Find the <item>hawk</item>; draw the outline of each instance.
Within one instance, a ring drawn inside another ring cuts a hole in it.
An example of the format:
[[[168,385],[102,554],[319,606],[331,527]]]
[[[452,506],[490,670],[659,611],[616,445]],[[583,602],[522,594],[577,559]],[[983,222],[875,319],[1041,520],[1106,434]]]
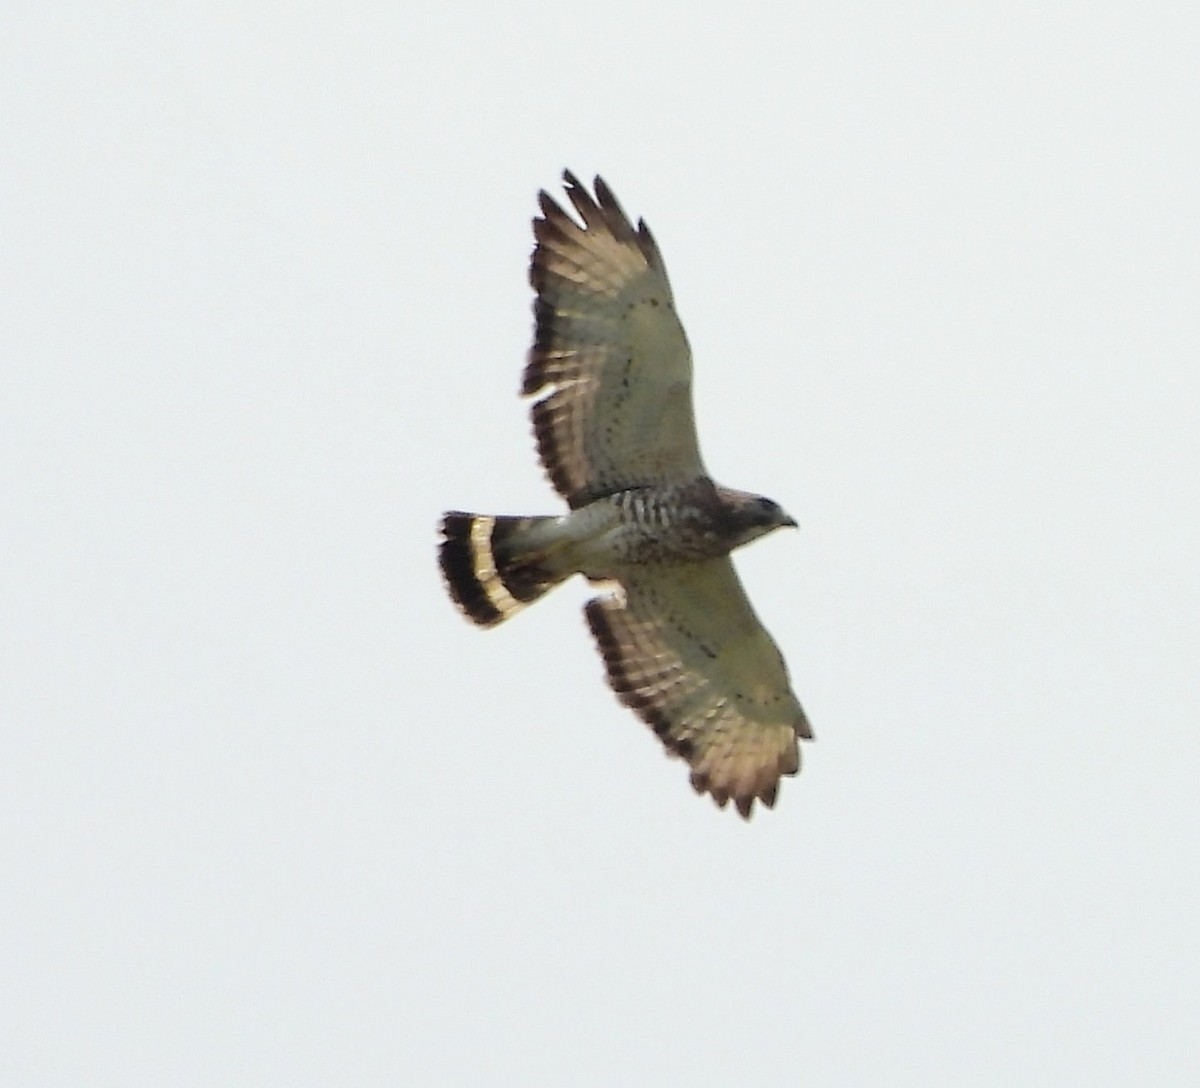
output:
[[[468,618],[485,628],[499,624],[576,572],[607,588],[584,609],[618,699],[649,723],[670,754],[688,761],[692,787],[749,818],[756,800],[773,807],[781,777],[799,771],[799,738],[812,739],[809,723],[792,689],[783,657],[747,600],[729,552],[793,521],[774,500],[714,484],[700,457],[693,414],[690,347],[674,307],[663,258],[644,220],[634,228],[605,182],[596,176],[593,196],[568,170],[562,177],[578,221],[542,190],[529,278],[535,291],[535,336],[524,373],[522,393],[533,398],[532,419],[540,458],[554,486],[570,507],[564,516],[502,516],[449,511],[441,522],[440,565],[449,593]]]

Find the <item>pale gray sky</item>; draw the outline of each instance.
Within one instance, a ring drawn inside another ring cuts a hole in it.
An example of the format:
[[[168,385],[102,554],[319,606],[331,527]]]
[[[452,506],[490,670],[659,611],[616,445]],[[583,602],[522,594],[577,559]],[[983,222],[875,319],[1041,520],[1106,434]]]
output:
[[[0,809],[0,1082],[25,1086],[579,1085],[1190,1085],[1196,1082],[1200,987],[1200,573],[1200,366],[1200,17],[1182,3],[745,4],[702,15],[692,3],[16,5],[3,20],[0,381],[3,518]],[[472,630],[444,598],[433,556],[439,511],[554,512],[516,390],[531,327],[526,267],[537,188],[556,188],[562,167],[603,175],[659,238],[696,356],[698,413],[707,463],[723,482],[775,496],[802,524],[742,552],[738,569],[787,658],[818,738],[776,807],[747,824],[691,794],[685,772],[606,688],[571,585],[500,630]]]

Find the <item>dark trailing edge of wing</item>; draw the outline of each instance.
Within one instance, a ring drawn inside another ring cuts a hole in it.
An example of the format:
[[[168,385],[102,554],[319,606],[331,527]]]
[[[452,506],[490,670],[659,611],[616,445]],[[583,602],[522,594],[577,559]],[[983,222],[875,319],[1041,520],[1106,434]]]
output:
[[[567,497],[569,506],[574,509],[590,500],[594,497],[591,492],[583,490],[568,472],[565,460],[560,454],[558,448],[559,437],[556,433],[556,418],[562,410],[556,398],[550,397],[534,403],[531,414],[535,439],[540,458],[555,489],[562,495]]]
[[[670,753],[690,762],[696,753],[694,744],[687,738],[673,735],[671,721],[654,700],[640,691],[628,671],[622,645],[601,598],[595,598],[585,606],[585,615],[604,661],[609,682],[621,703],[635,712],[650,726]],[[724,808],[731,799],[741,816],[749,820],[756,800],[771,809],[777,800],[779,779],[756,793],[736,794],[712,782],[706,774],[693,770],[689,781],[697,794],[709,793],[719,808]],[[798,765],[781,768],[781,774],[794,775]]]
[[[694,747],[688,739],[674,737],[671,733],[671,723],[656,704],[637,689],[627,671],[621,644],[599,598],[589,601],[585,608],[585,615],[604,661],[609,682],[622,704],[633,710],[651,727],[662,742],[672,753],[687,760],[693,753]]]

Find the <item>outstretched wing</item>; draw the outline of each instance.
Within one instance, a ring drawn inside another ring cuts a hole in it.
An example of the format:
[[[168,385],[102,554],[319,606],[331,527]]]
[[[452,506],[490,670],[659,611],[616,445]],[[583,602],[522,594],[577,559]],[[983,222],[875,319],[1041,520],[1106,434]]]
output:
[[[530,273],[535,299],[535,339],[524,375],[523,394],[541,396],[531,409],[540,456],[556,489],[576,508],[622,488],[690,481],[705,474],[698,449],[692,405],[690,348],[676,313],[662,257],[644,221],[633,227],[603,179],[596,177],[594,199],[569,171],[563,174],[568,196],[582,222],[582,227],[544,191],[538,195],[542,216],[533,220],[536,241]]]
[[[587,604],[586,614],[605,661],[609,680],[621,700],[652,726],[669,751],[687,760],[692,769],[691,783],[698,792],[709,792],[721,808],[732,798],[743,817],[749,817],[755,798],[772,807],[781,776],[795,774],[799,768],[798,738],[811,739],[809,723],[792,690],[781,654],[753,611],[728,556],[698,564],[644,567],[622,582],[624,594],[597,597]]]

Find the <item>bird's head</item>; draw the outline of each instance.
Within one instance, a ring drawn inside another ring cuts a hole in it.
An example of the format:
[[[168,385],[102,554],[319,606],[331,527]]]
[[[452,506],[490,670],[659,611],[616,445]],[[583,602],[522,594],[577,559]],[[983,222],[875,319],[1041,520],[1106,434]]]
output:
[[[776,502],[763,496],[726,488],[718,488],[718,494],[723,502],[737,541],[734,547],[740,546],[755,540],[780,527],[797,527],[797,522]]]

